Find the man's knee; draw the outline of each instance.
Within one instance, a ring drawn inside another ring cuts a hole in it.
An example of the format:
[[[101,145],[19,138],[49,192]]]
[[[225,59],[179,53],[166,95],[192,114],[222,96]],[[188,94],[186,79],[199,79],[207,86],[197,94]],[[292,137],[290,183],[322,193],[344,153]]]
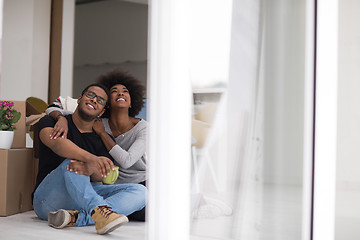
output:
[[[145,196],[147,193],[147,189],[144,185],[138,184],[132,184],[133,189],[138,192],[141,193],[143,193]]]
[[[148,191],[146,187],[144,185],[138,184],[134,184],[134,188],[135,188],[138,195],[143,197],[144,204],[146,204],[147,200],[147,191]]]
[[[70,163],[70,159],[66,159],[59,165],[59,169],[60,168],[63,170],[67,170],[67,167]]]

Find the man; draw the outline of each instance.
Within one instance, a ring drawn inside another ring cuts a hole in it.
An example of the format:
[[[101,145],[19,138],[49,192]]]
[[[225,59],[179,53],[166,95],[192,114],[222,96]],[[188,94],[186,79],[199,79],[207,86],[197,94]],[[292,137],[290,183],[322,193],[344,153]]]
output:
[[[38,217],[48,221],[49,225],[56,228],[62,228],[68,226],[83,226],[95,223],[97,234],[107,234],[128,221],[126,216],[134,212],[142,209],[145,205],[146,188],[139,184],[127,184],[105,185],[100,183],[103,177],[107,176],[114,167],[109,155],[99,136],[94,133],[92,128],[94,121],[104,113],[109,93],[104,86],[97,84],[90,84],[78,98],[78,105],[73,115],[66,116],[68,123],[68,129],[67,138],[61,138],[51,139],[50,135],[55,124],[54,120],[48,116],[43,117],[39,122],[39,171],[33,199],[34,210]]]

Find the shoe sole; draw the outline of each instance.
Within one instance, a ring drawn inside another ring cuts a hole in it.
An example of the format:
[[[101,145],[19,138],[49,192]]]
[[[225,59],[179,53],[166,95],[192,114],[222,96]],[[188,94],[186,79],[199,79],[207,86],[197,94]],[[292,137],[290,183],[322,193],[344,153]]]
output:
[[[115,230],[116,229],[129,221],[127,217],[124,215],[122,215],[122,216],[116,219],[105,226],[101,229],[97,230],[97,233],[101,235],[109,233]]]
[[[61,209],[55,212],[49,212],[48,215],[48,225],[57,229],[60,229],[65,227],[70,221],[70,214],[66,211]]]

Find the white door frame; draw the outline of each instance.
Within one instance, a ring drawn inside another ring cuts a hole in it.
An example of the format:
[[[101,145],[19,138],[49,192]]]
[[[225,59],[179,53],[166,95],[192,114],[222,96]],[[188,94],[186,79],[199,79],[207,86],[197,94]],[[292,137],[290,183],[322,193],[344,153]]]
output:
[[[316,6],[316,47],[315,80],[315,101],[314,166],[313,213],[312,240],[334,240],[335,230],[335,201],[336,179],[336,158],[337,120],[337,82],[338,76],[337,72],[338,48],[338,0],[315,0]]]

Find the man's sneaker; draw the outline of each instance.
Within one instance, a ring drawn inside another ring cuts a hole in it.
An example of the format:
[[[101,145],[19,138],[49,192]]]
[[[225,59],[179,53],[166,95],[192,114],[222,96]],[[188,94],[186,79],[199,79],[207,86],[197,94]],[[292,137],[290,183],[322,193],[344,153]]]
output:
[[[128,218],[124,215],[121,215],[111,210],[111,208],[107,206],[97,206],[92,212],[92,218],[95,223],[96,230],[98,234],[105,234],[110,232],[121,226],[123,224],[128,222]]]
[[[60,229],[60,228],[76,226],[75,225],[78,215],[79,211],[77,210],[65,210],[61,209],[55,212],[49,212],[48,215],[48,225],[52,227]]]

